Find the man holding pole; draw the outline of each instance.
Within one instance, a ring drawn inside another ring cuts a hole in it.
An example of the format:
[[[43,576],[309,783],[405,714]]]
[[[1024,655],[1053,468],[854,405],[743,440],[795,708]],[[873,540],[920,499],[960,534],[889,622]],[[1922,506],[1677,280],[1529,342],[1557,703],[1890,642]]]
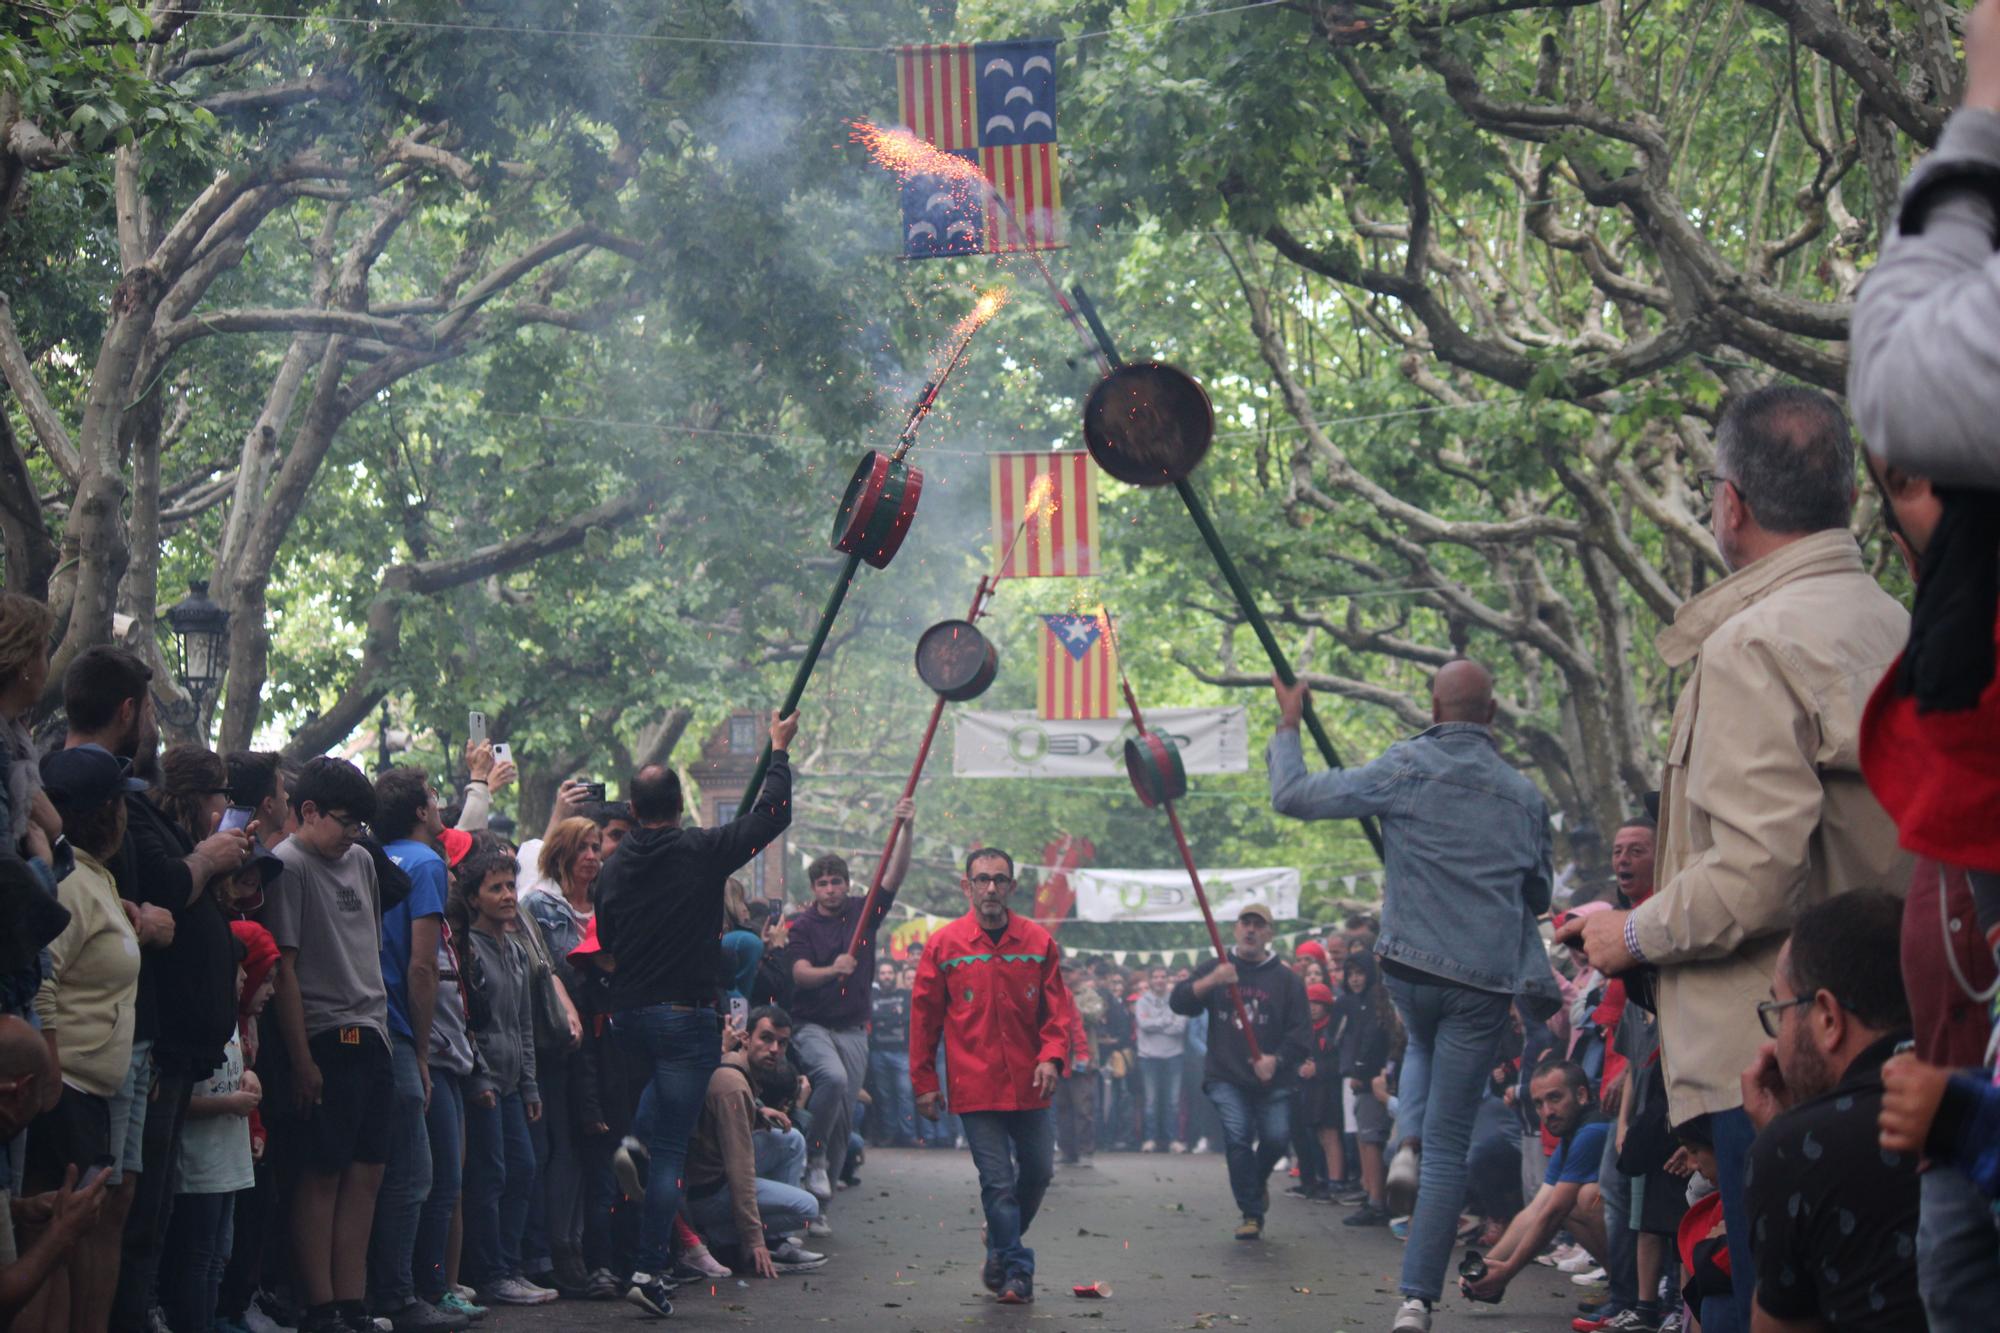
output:
[[[832,1198],[833,1182],[845,1176],[854,1097],[866,1082],[872,1000],[869,982],[874,974],[875,936],[907,872],[913,843],[913,800],[899,799],[893,813],[902,830],[875,892],[866,897],[851,894],[847,863],[838,855],[822,855],[807,867],[812,904],[791,919],[789,953],[794,989],[790,1011],[797,1025],[791,1045],[812,1087],[809,1111],[807,1188],[824,1203]],[[829,1232],[822,1219],[814,1234]]]
[[[1561,1001],[1535,919],[1550,906],[1551,887],[1549,815],[1542,794],[1500,756],[1489,729],[1496,712],[1491,674],[1474,661],[1445,662],[1431,682],[1433,726],[1358,769],[1306,773],[1299,732],[1307,688],[1275,681],[1281,722],[1266,751],[1272,802],[1276,812],[1305,820],[1381,816],[1386,852],[1381,934],[1374,948],[1408,1040],[1399,1086],[1398,1148],[1387,1179],[1392,1213],[1407,1205],[1421,1172],[1402,1269],[1395,1333],[1427,1333],[1454,1245],[1476,1106],[1492,1069],[1516,996],[1543,1017]]]
[[[922,954],[910,1004],[910,1060],[918,1113],[934,1122],[947,1111],[935,1062],[942,1033],[953,1113],[958,1114],[979,1175],[986,1230],[985,1286],[1007,1305],[1033,1301],[1034,1252],[1023,1243],[1053,1174],[1054,1139],[1050,1100],[1070,1053],[1071,1000],[1061,974],[1057,945],[1045,928],[1010,912],[1006,903],[1015,885],[1013,858],[997,848],[978,848],[968,856],[961,886],[972,910],[931,936]]]
[[[1243,907],[1235,924],[1236,944],[1228,958],[1209,959],[1170,992],[1169,1005],[1175,1013],[1190,1016],[1208,1012],[1208,1044],[1203,1085],[1222,1122],[1230,1187],[1241,1216],[1235,1239],[1249,1241],[1261,1239],[1269,1204],[1268,1177],[1277,1160],[1290,1149],[1289,1103],[1295,1079],[1310,1056],[1311,1018],[1303,981],[1270,951],[1274,922],[1270,906],[1257,902]]]

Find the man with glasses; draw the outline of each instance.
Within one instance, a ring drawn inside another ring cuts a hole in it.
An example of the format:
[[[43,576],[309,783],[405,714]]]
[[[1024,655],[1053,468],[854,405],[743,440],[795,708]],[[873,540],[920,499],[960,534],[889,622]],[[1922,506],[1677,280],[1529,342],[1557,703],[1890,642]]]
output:
[[[309,761],[287,793],[299,830],[274,852],[285,868],[270,886],[258,921],[269,929],[281,952],[273,1003],[290,1070],[291,1131],[300,1168],[291,1215],[294,1268],[307,1313],[299,1333],[341,1333],[366,1321],[367,1259],[375,1206],[389,1149],[396,1092],[389,1035],[387,989],[380,957],[382,897],[373,857],[358,841],[376,808],[375,790],[355,765],[323,756]]]
[[[1756,1034],[1746,1021],[1750,1007],[1766,994],[1785,935],[1803,910],[1855,888],[1908,883],[1911,859],[1898,848],[1896,828],[1862,779],[1859,740],[1864,705],[1908,637],[1909,615],[1871,578],[1849,526],[1857,480],[1853,439],[1839,405],[1818,390],[1777,384],[1733,401],[1717,426],[1710,526],[1728,576],[1682,604],[1656,644],[1667,667],[1688,674],[1673,720],[1659,813],[1658,892],[1633,910],[1600,912],[1563,928],[1564,939],[1580,938],[1593,966],[1612,976],[1646,963],[1657,968],[1659,1033],[1672,1123],[1710,1114],[1733,1272],[1752,1272],[1749,1220],[1743,1206],[1753,1127],[1744,1112],[1740,1073],[1755,1055]],[[1733,1303],[1737,1330],[1751,1326],[1749,1283],[1737,1283]]]
[[[909,1044],[917,1113],[933,1122],[948,1112],[958,1114],[979,1177],[986,1230],[982,1283],[1004,1304],[1032,1303],[1035,1254],[1024,1242],[1053,1174],[1054,1132],[1050,1101],[1070,1053],[1071,1000],[1061,974],[1059,950],[1046,929],[1009,911],[1007,899],[1016,886],[1014,861],[1000,848],[981,847],[968,855],[961,884],[971,910],[931,936],[922,954],[912,994]],[[941,1087],[936,1057],[941,1035],[949,1084],[949,1107]]]
[[[1268,905],[1256,902],[1242,908],[1235,925],[1236,944],[1227,960],[1209,959],[1171,990],[1168,1003],[1173,1012],[1190,1017],[1207,1012],[1208,1045],[1202,1086],[1221,1118],[1229,1183],[1241,1220],[1234,1234],[1241,1241],[1261,1240],[1269,1204],[1268,1175],[1290,1145],[1289,1102],[1299,1065],[1311,1056],[1311,1018],[1303,981],[1271,951],[1275,916]],[[1229,993],[1235,986],[1256,1039],[1258,1053],[1254,1057]]]
[[[1741,1079],[1744,1111],[1758,1132],[1751,1155],[1747,1213],[1755,1247],[1755,1329],[1835,1328],[1865,1330],[1921,1329],[1927,1324],[1918,1289],[1917,1244],[1920,1190],[1917,1155],[1882,1149],[1877,1125],[1884,1098],[1882,1067],[1907,1038],[1910,1022],[1898,957],[1902,901],[1886,891],[1865,888],[1813,907],[1801,916],[1778,957],[1767,1000],[1755,1006],[1769,1040]],[[1736,1287],[1754,1286],[1739,1275]]]
[[[874,974],[875,937],[907,872],[913,840],[913,803],[905,798],[893,810],[905,825],[866,923],[861,923],[866,896],[851,893],[847,863],[831,853],[815,859],[807,868],[812,904],[791,919],[788,954],[794,987],[789,1010],[797,1026],[791,1045],[813,1088],[808,1108],[808,1189],[824,1203],[832,1198],[834,1180],[848,1183],[850,1135],[856,1096],[865,1084],[869,1059],[870,979]],[[810,1230],[816,1236],[831,1233],[823,1217]],[[849,952],[859,923],[861,947]]]

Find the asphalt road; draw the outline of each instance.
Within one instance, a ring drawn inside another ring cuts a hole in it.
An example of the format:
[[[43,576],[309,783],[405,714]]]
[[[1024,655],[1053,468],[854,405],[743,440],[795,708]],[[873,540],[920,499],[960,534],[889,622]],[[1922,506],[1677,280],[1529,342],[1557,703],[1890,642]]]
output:
[[[673,1321],[657,1324],[622,1303],[561,1302],[528,1310],[498,1310],[480,1325],[481,1333],[688,1326],[718,1329],[753,1323],[782,1330],[827,1325],[902,1333],[1005,1328],[1047,1333],[1153,1333],[1157,1330],[1268,1329],[1386,1333],[1393,1317],[1402,1247],[1385,1229],[1354,1230],[1339,1225],[1348,1209],[1276,1197],[1265,1241],[1237,1243],[1221,1157],[1100,1154],[1093,1169],[1061,1168],[1029,1237],[1038,1255],[1037,1301],[1028,1307],[1000,1307],[980,1287],[981,1221],[971,1160],[964,1152],[870,1150],[859,1188],[839,1192],[828,1212],[836,1234],[813,1245],[832,1256],[826,1268],[803,1276],[680,1288]],[[1474,1306],[1452,1296],[1438,1310],[1435,1333],[1566,1333],[1580,1290],[1551,1269],[1536,1267],[1518,1279],[1502,1306]],[[1111,1286],[1108,1300],[1078,1300],[1070,1287],[1094,1281]]]

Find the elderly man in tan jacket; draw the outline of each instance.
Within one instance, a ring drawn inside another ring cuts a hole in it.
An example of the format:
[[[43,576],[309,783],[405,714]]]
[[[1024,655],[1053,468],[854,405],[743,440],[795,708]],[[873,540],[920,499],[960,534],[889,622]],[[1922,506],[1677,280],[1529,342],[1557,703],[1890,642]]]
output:
[[[1910,870],[1892,823],[1863,782],[1858,757],[1859,724],[1869,694],[1905,643],[1909,616],[1869,576],[1848,525],[1856,488],[1854,444],[1839,406],[1816,390],[1778,385],[1753,392],[1730,406],[1717,430],[1716,469],[1702,478],[1713,499],[1711,526],[1730,576],[1683,604],[1656,643],[1669,668],[1692,667],[1675,710],[1660,804],[1659,892],[1632,912],[1599,912],[1566,929],[1606,974],[1656,966],[1662,1052],[1673,1122],[1711,1114],[1734,1272],[1753,1273],[1743,1186],[1753,1128],[1742,1110],[1741,1076],[1757,1059],[1762,1039],[1755,1006],[1768,997],[1777,956],[1793,922],[1807,908],[1833,895],[1862,887],[1903,889]],[[1737,1302],[1744,1333],[1751,1327],[1746,1281]]]

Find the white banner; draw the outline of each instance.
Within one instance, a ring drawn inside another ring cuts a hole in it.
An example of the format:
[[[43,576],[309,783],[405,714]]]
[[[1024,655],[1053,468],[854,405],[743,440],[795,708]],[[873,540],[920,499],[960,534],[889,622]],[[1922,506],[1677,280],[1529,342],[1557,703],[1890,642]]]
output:
[[[1075,870],[1069,877],[1076,894],[1075,919],[1094,922],[1133,921],[1185,922],[1201,920],[1201,912],[1185,870],[1106,870]],[[1233,922],[1244,907],[1256,901],[1268,905],[1280,920],[1298,919],[1302,877],[1296,868],[1272,867],[1200,871],[1203,887],[1219,926]]]
[[[1003,711],[955,710],[954,775],[961,777],[1124,777],[1123,744],[1134,731],[1128,718],[1063,721],[1037,719],[1032,710]],[[1179,742],[1186,770],[1191,774],[1248,771],[1246,708],[1240,707],[1161,709],[1147,713],[1148,728]]]

